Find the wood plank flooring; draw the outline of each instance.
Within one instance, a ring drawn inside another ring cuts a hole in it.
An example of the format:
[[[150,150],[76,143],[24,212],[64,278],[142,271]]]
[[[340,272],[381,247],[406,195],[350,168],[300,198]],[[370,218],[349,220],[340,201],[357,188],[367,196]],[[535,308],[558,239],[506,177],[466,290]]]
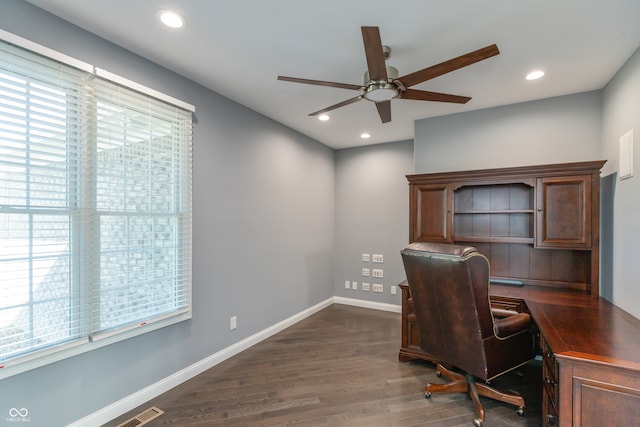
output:
[[[113,427],[153,405],[166,412],[144,426],[339,426],[360,427],[385,426],[398,427],[421,426],[471,426],[474,417],[472,401],[464,394],[439,394],[427,400],[422,395],[427,381],[444,382],[435,375],[432,363],[419,361],[407,363],[398,362],[401,333],[400,314],[335,304],[323,310],[216,366],[105,425]],[[526,398],[527,416],[518,417],[513,406],[481,397],[486,413],[485,426],[541,426],[541,380],[540,364],[534,361],[516,373],[507,374],[491,384],[502,390],[516,390]]]

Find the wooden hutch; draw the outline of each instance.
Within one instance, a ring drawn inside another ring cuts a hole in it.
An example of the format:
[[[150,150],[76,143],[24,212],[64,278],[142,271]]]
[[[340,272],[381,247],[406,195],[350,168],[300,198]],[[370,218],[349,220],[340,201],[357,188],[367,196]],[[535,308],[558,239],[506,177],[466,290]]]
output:
[[[545,425],[585,425],[587,419],[595,421],[611,417],[612,408],[632,413],[614,415],[626,420],[640,415],[640,321],[599,297],[599,230],[600,170],[606,161],[585,162],[417,175],[407,176],[410,192],[410,242],[419,241],[454,243],[474,246],[490,260],[492,306],[518,311],[530,312],[539,329],[544,381],[543,414]],[[402,292],[402,341],[399,357],[401,361],[420,359],[435,361],[434,357],[420,348],[418,330],[407,284],[403,281],[400,285]],[[582,406],[579,397],[588,395],[599,400]],[[609,344],[629,340],[636,342],[624,346]],[[576,379],[575,373],[580,371],[585,378]],[[628,397],[620,401],[621,392]]]

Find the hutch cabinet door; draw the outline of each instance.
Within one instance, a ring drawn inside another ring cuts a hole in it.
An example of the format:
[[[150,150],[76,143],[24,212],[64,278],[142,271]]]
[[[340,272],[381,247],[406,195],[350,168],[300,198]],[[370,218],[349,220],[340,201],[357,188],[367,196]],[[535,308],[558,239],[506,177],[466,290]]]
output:
[[[412,186],[410,197],[410,242],[422,241],[452,243],[452,189],[450,184],[417,184]]]
[[[591,249],[591,215],[592,211],[591,188],[591,175],[581,175],[577,176],[538,178],[536,189],[537,199],[536,246],[546,248],[558,248]]]

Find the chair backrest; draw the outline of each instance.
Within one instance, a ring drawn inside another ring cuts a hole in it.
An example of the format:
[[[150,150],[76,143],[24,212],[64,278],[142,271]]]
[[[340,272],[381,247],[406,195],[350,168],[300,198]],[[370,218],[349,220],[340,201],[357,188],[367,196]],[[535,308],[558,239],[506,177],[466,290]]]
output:
[[[422,242],[415,242],[401,251],[421,340],[420,344],[423,349],[441,361],[455,366],[480,377],[486,376],[487,369],[485,339],[493,335],[493,321],[489,299],[489,261],[473,247],[467,246]]]

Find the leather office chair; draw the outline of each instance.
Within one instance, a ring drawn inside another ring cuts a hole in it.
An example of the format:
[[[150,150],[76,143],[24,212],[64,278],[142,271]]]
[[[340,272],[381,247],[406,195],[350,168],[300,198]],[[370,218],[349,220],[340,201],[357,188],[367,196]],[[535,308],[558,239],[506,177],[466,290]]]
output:
[[[489,381],[526,363],[534,357],[534,341],[529,313],[520,313],[499,319],[491,309],[489,298],[489,261],[473,247],[435,243],[415,242],[401,251],[420,336],[420,346],[439,361],[436,368],[439,376],[443,375],[453,381],[445,384],[428,383],[425,389],[425,397],[430,398],[432,393],[468,392],[474,404],[476,413],[474,424],[480,427],[486,417],[478,395],[488,397],[518,406],[517,413],[523,417],[525,403],[522,396],[502,393],[488,386]]]

